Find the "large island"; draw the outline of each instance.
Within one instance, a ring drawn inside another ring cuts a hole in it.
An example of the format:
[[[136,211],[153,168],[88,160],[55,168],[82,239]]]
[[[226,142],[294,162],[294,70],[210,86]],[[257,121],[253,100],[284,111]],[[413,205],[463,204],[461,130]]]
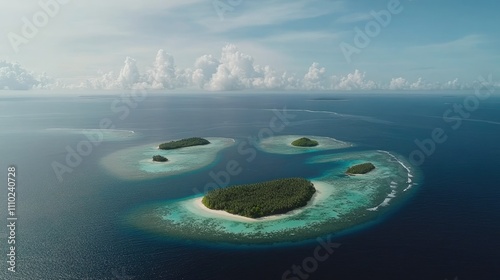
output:
[[[318,145],[319,144],[318,141],[312,140],[308,138],[304,137],[303,137],[296,140],[291,143],[293,146],[304,147],[314,147]]]
[[[164,150],[170,150],[193,146],[206,145],[211,143],[207,140],[203,138],[197,137],[191,137],[193,138],[188,138],[175,141],[171,141],[166,143],[163,143],[159,145],[159,149]]]
[[[306,206],[316,191],[313,185],[309,180],[301,178],[287,178],[253,184],[234,186],[228,188],[212,190],[206,194],[201,202],[207,207],[214,210],[222,210],[232,214],[253,218],[257,218],[279,214],[283,214],[301,207]]]

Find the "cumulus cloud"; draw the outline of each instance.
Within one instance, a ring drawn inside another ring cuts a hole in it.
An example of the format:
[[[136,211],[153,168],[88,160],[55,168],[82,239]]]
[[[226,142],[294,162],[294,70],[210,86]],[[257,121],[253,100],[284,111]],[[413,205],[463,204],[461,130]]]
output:
[[[140,74],[136,64],[136,60],[129,57],[127,57],[124,63],[126,64],[124,66],[121,70],[118,77],[117,81],[119,85],[123,88],[128,88],[133,85],[139,82],[140,76]]]
[[[156,89],[170,89],[190,87],[203,89],[211,91],[224,91],[250,89],[285,90],[293,89],[314,90],[368,90],[377,88],[376,83],[365,78],[365,73],[358,70],[345,76],[328,76],[325,68],[315,61],[301,79],[297,75],[278,71],[268,65],[262,66],[256,65],[253,57],[240,51],[235,45],[229,44],[223,47],[219,59],[209,54],[197,58],[192,68],[180,69],[175,66],[173,56],[161,50],[157,54],[156,58],[151,68],[142,75],[138,71],[135,60],[127,58],[117,77],[111,72],[103,74],[99,77],[88,81],[80,86],[84,88],[109,89],[145,88]]]
[[[249,55],[247,55],[239,51],[235,45],[229,44],[224,47],[221,54],[220,64],[218,65],[217,70],[212,76],[211,81],[207,84],[207,88],[211,90],[237,90],[241,89],[252,88],[253,81],[258,75],[254,65],[254,59]]]
[[[459,78],[457,78],[452,81],[449,81],[447,82],[443,85],[443,89],[462,89],[466,87],[466,86],[460,83],[458,79]]]
[[[372,90],[380,88],[374,81],[365,79],[366,74],[356,69],[353,73],[349,73],[349,74],[345,76],[339,77],[334,76],[333,78],[334,82],[333,89],[340,90]]]
[[[194,84],[201,88],[202,88],[209,82],[212,77],[212,75],[216,73],[218,69],[219,64],[220,64],[219,60],[215,58],[211,55],[203,55],[196,60],[195,65],[195,69],[193,72],[191,81]]]
[[[36,88],[50,88],[50,85],[55,82],[45,74],[37,75],[23,68],[17,63],[12,63],[5,61],[0,61],[0,89],[15,90],[26,90]]]
[[[444,83],[436,83],[426,82],[424,79],[420,78],[413,82],[411,82],[402,77],[397,78],[393,78],[389,85],[389,90],[453,90],[466,89],[471,87],[466,84],[462,83],[457,79],[452,80]]]
[[[305,75],[303,81],[303,86],[305,89],[312,90],[318,90],[325,89],[327,77],[326,76],[326,69],[323,67],[320,68],[319,63],[314,62],[309,68],[308,72]]]
[[[275,70],[269,66],[262,67],[258,66],[256,68],[256,73],[258,73],[258,77],[255,78],[252,83],[253,87],[260,89],[282,89],[286,87],[287,83],[286,78],[284,74],[280,74]]]
[[[93,78],[89,79],[77,86],[70,85],[69,87],[72,88],[97,89],[127,89],[131,88],[136,84],[140,82],[141,76],[138,69],[135,59],[128,57],[124,60],[124,65],[120,71],[117,75],[112,71],[105,73],[100,72],[98,73],[100,76]]]
[[[407,89],[408,87],[408,81],[405,79],[401,77],[397,78],[393,78],[390,83],[389,85],[389,89],[394,90],[400,90]]]
[[[329,75],[326,68],[315,62],[302,75],[294,73],[282,72],[275,69],[268,65],[257,65],[253,57],[240,51],[234,44],[228,44],[222,48],[219,58],[209,54],[203,55],[195,60],[192,67],[183,69],[176,66],[174,56],[162,50],[158,51],[150,66],[142,74],[137,65],[137,60],[127,56],[122,67],[118,72],[99,72],[97,76],[86,80],[78,85],[64,85],[51,79],[45,75],[37,75],[24,69],[18,64],[0,61],[0,89],[42,89],[65,88],[102,89],[132,89],[137,88],[171,90],[182,88],[202,89],[212,91],[222,91],[252,89],[267,90],[373,90],[377,89],[390,90],[424,90],[447,89],[460,89],[472,88],[456,79],[443,83],[430,83],[421,78],[414,81],[410,81],[403,77],[392,78],[387,84],[377,83],[367,77],[366,73],[359,70],[343,75]]]
[[[168,54],[163,50],[159,50],[158,52],[152,68],[148,73],[148,84],[150,84],[153,89],[166,89],[164,88],[172,89],[176,87],[176,72],[174,63],[174,59],[172,55]]]

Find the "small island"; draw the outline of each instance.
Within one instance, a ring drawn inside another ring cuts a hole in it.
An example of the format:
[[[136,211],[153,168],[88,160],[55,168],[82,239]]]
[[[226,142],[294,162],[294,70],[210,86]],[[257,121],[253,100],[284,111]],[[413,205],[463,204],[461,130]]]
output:
[[[160,155],[157,155],[153,156],[153,161],[156,162],[166,162],[169,160],[165,157]]]
[[[293,146],[304,147],[314,147],[318,145],[319,144],[317,141],[309,139],[310,138],[303,137],[301,138],[296,140],[291,143]]]
[[[195,146],[211,144],[208,140],[198,137],[194,137],[192,138],[188,138],[175,141],[171,141],[166,143],[163,143],[159,145],[159,149],[164,150],[168,150],[177,149],[181,148]]]
[[[235,186],[210,191],[203,197],[202,202],[208,208],[214,210],[222,210],[232,214],[238,215],[250,218],[257,218],[280,214],[284,214],[295,209],[306,206],[316,191],[312,182],[303,178],[285,178],[259,183]]]
[[[364,164],[360,164],[350,167],[345,173],[348,175],[365,174],[375,169],[375,166],[371,163],[362,163]]]

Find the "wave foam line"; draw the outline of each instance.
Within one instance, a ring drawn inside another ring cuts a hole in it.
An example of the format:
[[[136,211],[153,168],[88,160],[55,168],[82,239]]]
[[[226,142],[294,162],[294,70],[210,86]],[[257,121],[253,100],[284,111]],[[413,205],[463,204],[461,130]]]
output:
[[[383,207],[384,207],[388,206],[390,201],[394,198],[396,198],[397,191],[393,190],[392,190],[390,194],[388,194],[384,201],[375,207],[366,209],[368,211],[378,211],[378,208]]]
[[[413,185],[414,184],[409,184],[408,187],[403,190],[403,192],[405,192],[410,189]]]
[[[378,152],[385,153],[392,157],[395,160],[404,168],[407,170],[408,175],[408,179],[407,183],[410,183],[407,188],[402,191],[406,191],[411,188],[414,184],[412,184],[412,180],[413,176],[409,167],[407,166],[400,160],[394,155],[389,152],[381,150],[378,150]]]
[[[395,156],[389,152],[381,150],[378,150],[378,152],[380,152],[388,154],[390,156],[399,163],[402,167],[406,169],[409,175],[411,175],[411,171],[409,167],[408,167],[401,161]]]
[[[367,116],[357,115],[343,114],[331,111],[310,110],[304,109],[285,109],[285,111],[294,112],[302,112],[313,113],[328,114],[332,114],[336,116],[345,118],[356,119],[368,122],[384,124],[393,124],[393,122],[382,120]],[[273,109],[263,109],[269,111],[275,110]]]
[[[316,113],[329,114],[333,114],[339,116],[343,116],[343,115],[336,112],[330,111],[322,111],[316,110],[298,109],[285,109],[285,111],[294,112],[299,112]],[[264,109],[264,110],[268,111],[272,111],[275,109]]]
[[[389,204],[389,202],[393,199],[391,198],[387,198],[379,205],[383,207],[390,205]]]
[[[387,197],[394,198],[396,197],[397,191],[393,190],[392,191]]]

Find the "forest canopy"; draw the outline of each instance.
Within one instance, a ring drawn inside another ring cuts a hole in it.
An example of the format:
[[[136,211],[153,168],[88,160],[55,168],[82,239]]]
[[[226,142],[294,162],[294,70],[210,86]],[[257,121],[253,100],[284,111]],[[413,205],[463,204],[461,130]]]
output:
[[[279,214],[283,214],[295,209],[305,206],[312,197],[316,191],[313,185],[309,180],[302,178],[284,178],[270,181],[252,184],[234,186],[226,188],[213,190],[207,193],[201,201],[207,207],[214,210],[223,210],[230,213],[251,218],[256,218]]]
[[[293,146],[306,147],[313,147],[318,145],[318,142],[305,137],[303,137],[301,138],[296,140],[291,143]]]
[[[365,174],[373,170],[376,167],[371,163],[362,163],[364,164],[360,164],[350,167],[346,172],[346,174],[350,175],[359,174]]]
[[[177,149],[187,147],[210,144],[211,143],[207,140],[199,137],[195,137],[191,138],[188,138],[180,140],[167,142],[168,143],[163,143],[159,145],[159,149],[166,150]]]
[[[158,162],[166,162],[169,160],[165,157],[160,155],[157,155],[153,156],[153,161]]]

